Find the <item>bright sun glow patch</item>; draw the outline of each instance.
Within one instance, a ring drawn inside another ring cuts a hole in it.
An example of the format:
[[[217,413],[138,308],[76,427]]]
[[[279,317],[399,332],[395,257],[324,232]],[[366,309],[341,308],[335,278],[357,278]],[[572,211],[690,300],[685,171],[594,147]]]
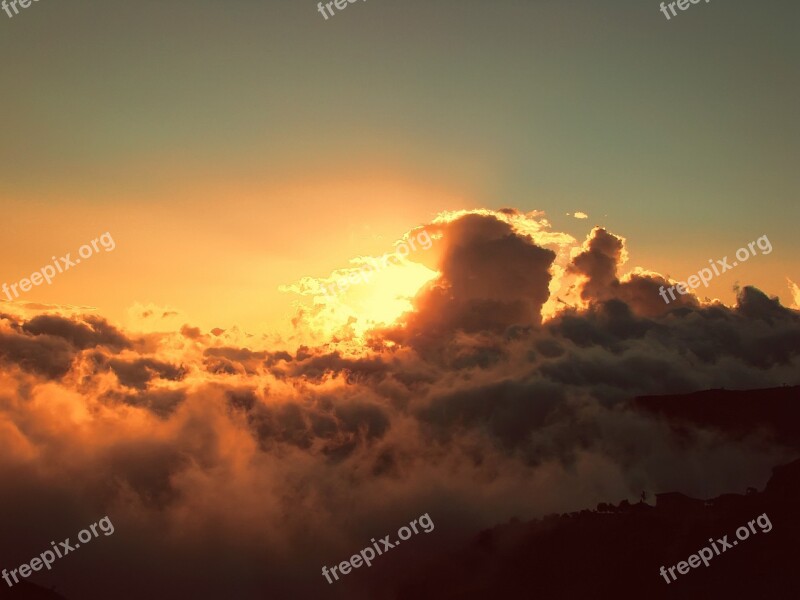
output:
[[[361,256],[351,259],[349,267],[335,270],[327,278],[303,277],[297,283],[280,287],[282,291],[294,293],[314,299],[311,306],[304,302],[297,303],[298,318],[293,320],[296,335],[323,343],[327,339],[362,341],[366,332],[376,327],[395,324],[404,313],[413,310],[413,299],[425,285],[440,274],[430,266],[438,264],[438,250],[435,245],[443,236],[435,227],[430,232],[421,226],[407,232],[395,245],[395,251],[379,257]]]
[[[337,297],[337,301],[351,309],[367,323],[380,324],[392,324],[404,313],[412,309],[411,299],[415,296],[422,286],[436,276],[437,272],[417,263],[405,262],[400,265],[392,265],[385,270],[372,276],[369,282],[353,286]]]
[[[412,309],[412,300],[422,287],[438,275],[436,271],[418,263],[400,260],[398,264],[390,264],[380,271],[372,271],[367,279],[355,275],[366,272],[358,268],[337,271],[337,280],[350,274],[358,283],[341,290],[334,285],[328,284],[328,292],[315,295],[315,302],[320,310],[314,324],[331,336],[351,335],[359,339],[370,329],[395,323],[401,315]]]
[[[437,277],[440,273],[419,263],[398,257],[379,269],[371,269],[367,266],[372,259],[356,259],[352,262],[360,266],[337,270],[328,278],[303,278],[300,283],[282,289],[313,297],[313,308],[306,305],[301,310],[303,318],[295,324],[303,329],[301,333],[311,341],[321,342],[332,339],[359,341],[369,329],[393,324],[405,313],[413,309],[412,301],[425,284]]]

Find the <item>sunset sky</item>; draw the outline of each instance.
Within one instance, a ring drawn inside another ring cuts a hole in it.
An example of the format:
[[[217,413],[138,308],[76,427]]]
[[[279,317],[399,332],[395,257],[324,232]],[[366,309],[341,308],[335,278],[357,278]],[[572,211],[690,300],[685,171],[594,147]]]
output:
[[[106,515],[117,531],[29,579],[30,585],[57,589],[47,600],[139,600],[143,598],[397,600],[414,573],[486,540],[483,530],[639,498],[674,491],[701,499],[767,485],[772,468],[797,458],[797,449],[751,420],[741,435],[689,424],[678,435],[661,415],[634,411],[634,398],[721,390],[752,391],[800,385],[799,169],[800,43],[796,0],[698,2],[667,22],[654,0],[372,0],[350,3],[325,20],[312,0],[37,1],[10,18],[0,11],[0,199],[0,285],[13,285],[98,238],[114,243],[10,301],[0,292],[0,567],[9,570]],[[319,571],[425,513],[437,527],[333,586]],[[668,305],[658,293],[758,240],[772,246]],[[393,255],[385,268],[360,281],[367,266]],[[571,569],[553,576],[590,581]]]
[[[324,277],[358,255],[382,255],[410,228],[427,223],[443,210],[510,207],[544,211],[554,228],[582,240],[595,224],[627,237],[630,263],[681,279],[766,233],[776,250],[712,281],[709,295],[733,302],[733,284],[754,284],[789,301],[786,277],[797,280],[798,158],[800,84],[795,67],[800,45],[788,14],[799,10],[792,2],[703,4],[667,22],[654,6],[639,2],[359,2],[326,21],[311,2],[111,2],[36,3],[13,19],[0,18],[0,75],[8,92],[0,97],[3,131],[0,147],[0,198],[7,224],[0,241],[0,281],[16,281],[107,230],[118,243],[115,251],[25,295],[25,300],[95,307],[113,319],[125,320],[134,304],[172,308],[203,328],[238,326],[253,331],[283,330],[297,298],[278,289],[305,276]],[[588,213],[588,221],[565,215],[577,211]]]

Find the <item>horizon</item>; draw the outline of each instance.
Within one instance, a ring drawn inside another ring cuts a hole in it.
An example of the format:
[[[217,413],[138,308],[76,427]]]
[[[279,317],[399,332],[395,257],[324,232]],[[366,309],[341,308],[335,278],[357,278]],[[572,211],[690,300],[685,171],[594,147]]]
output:
[[[9,0],[0,9],[0,74],[8,92],[0,96],[0,200],[6,225],[0,239],[0,463],[2,524],[0,596],[135,600],[143,597],[469,600],[492,596],[683,595],[797,588],[788,556],[800,523],[787,508],[797,501],[796,389],[800,382],[799,170],[796,4],[791,2],[620,2],[475,0],[278,1],[64,2]],[[635,503],[666,491],[716,501],[682,514]],[[707,564],[711,535],[751,539]],[[634,512],[600,510],[625,502]]]

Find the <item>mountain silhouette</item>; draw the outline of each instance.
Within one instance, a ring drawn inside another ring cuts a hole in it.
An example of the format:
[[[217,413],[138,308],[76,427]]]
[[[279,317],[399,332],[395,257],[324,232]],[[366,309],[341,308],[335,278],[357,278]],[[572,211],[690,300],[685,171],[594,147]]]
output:
[[[16,584],[10,589],[5,582],[0,579],[0,598],[5,599],[5,598],[17,600],[67,600],[65,597],[53,591],[23,580]]]
[[[695,499],[676,492],[656,494],[655,506],[642,502],[631,504],[626,499],[618,504],[600,503],[595,509],[547,517],[523,523],[515,519],[478,533],[465,545],[425,568],[402,585],[396,600],[482,600],[488,598],[604,598],[625,599],[656,598],[705,599],[721,597],[787,599],[800,597],[800,584],[796,564],[797,543],[800,538],[800,460],[775,468],[763,492],[751,488],[709,499]],[[784,445],[800,449],[800,412],[797,402],[799,386],[749,391],[710,390],[691,394],[636,398],[631,404],[635,410],[648,412],[667,421],[677,431],[689,432],[697,427],[715,430],[735,439],[762,434]],[[689,572],[667,582],[660,572],[661,567],[673,567],[724,536],[736,545]],[[736,530],[765,514],[773,528],[767,532],[758,528],[744,540],[736,540]]]

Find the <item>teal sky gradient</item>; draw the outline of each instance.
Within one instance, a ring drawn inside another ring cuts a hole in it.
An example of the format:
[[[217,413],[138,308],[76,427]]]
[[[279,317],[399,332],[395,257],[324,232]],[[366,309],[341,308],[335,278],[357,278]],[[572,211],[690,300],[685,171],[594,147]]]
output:
[[[797,277],[800,159],[800,38],[797,33],[800,4],[792,1],[714,0],[697,4],[667,22],[655,1],[379,0],[356,2],[326,21],[311,0],[277,2],[188,0],[124,2],[117,0],[70,2],[42,0],[10,20],[0,12],[0,200],[8,224],[25,205],[67,212],[75,198],[126,211],[145,211],[169,190],[187,181],[282,181],[329,175],[357,180],[363,172],[402,173],[405,178],[463,193],[467,207],[544,209],[556,227],[583,238],[589,225],[600,224],[630,240],[633,263],[681,277],[767,233],[776,252],[741,268],[736,277],[786,298],[784,276]],[[565,212],[587,211],[589,222],[571,220]],[[431,206],[419,221],[447,207]]]

